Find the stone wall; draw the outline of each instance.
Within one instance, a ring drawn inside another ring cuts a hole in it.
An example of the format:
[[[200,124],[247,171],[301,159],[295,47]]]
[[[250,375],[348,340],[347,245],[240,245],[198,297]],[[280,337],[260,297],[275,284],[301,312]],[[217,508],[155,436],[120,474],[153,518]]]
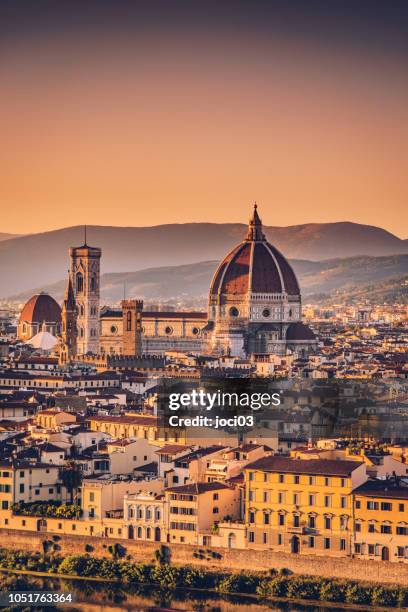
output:
[[[212,548],[174,544],[170,546],[172,563],[180,565],[188,564],[210,568],[235,571],[242,570],[262,570],[286,568],[293,572],[318,576],[408,585],[408,564],[399,563],[368,561],[353,559],[334,559],[327,557],[310,557],[265,551]],[[56,536],[52,534],[33,532],[25,532],[9,529],[0,529],[1,544],[10,549],[33,551],[43,551],[43,542],[57,537],[61,555],[84,554],[86,545],[92,546],[94,556],[110,556],[107,547],[117,542],[126,548],[126,554],[131,555],[134,562],[147,562],[154,561],[154,553],[159,548],[159,543],[141,542],[130,540],[81,536]]]

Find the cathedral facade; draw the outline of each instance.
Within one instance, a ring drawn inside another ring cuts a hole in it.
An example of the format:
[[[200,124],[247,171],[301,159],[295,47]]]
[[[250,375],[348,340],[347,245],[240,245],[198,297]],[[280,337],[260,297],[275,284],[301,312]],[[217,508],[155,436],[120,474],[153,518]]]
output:
[[[119,308],[99,308],[100,290],[100,267],[101,249],[85,245],[70,249],[70,270],[66,294],[62,310],[62,326],[60,360],[66,364],[74,355],[103,354],[131,356],[150,355],[162,355],[167,351],[177,351],[242,357],[273,354],[284,355],[290,350],[304,356],[313,349],[316,342],[313,332],[301,322],[301,294],[294,271],[283,255],[265,239],[259,214],[255,205],[246,236],[220,263],[213,277],[209,293],[208,312],[165,312],[145,310],[141,300],[124,300]]]

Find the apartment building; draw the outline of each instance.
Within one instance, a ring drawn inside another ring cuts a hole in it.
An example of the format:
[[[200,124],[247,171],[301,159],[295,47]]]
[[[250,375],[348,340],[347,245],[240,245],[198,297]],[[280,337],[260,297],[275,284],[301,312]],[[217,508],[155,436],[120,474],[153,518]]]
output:
[[[0,464],[0,508],[3,510],[11,509],[12,505],[20,502],[29,503],[38,501],[61,500],[61,486],[59,480],[59,468],[55,465],[25,461],[2,461]]]
[[[398,478],[386,480],[370,480],[363,484],[354,491],[354,556],[363,559],[379,561],[408,562],[408,485],[401,485]]]
[[[165,500],[168,506],[169,528],[169,543],[200,544],[200,535],[204,544],[210,543],[212,528],[227,517],[238,519],[240,510],[239,493],[237,489],[220,482],[205,483],[201,482],[165,489]]]
[[[352,548],[353,520],[352,491],[367,480],[365,463],[355,461],[305,460],[275,456],[263,458],[245,467],[245,500],[247,532],[247,544],[249,548],[268,549],[296,554],[321,555],[340,557],[350,555]]]

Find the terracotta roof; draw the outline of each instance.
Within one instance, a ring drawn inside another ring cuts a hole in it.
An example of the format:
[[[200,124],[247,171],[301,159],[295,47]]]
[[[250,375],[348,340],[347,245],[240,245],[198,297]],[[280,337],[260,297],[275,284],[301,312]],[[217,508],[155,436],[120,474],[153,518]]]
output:
[[[45,293],[41,293],[31,297],[29,301],[24,306],[20,315],[20,321],[31,323],[61,323],[61,309],[57,302],[49,295]]]
[[[310,328],[302,323],[298,322],[294,322],[296,323],[291,323],[288,327],[286,335],[286,340],[315,340],[316,336]]]
[[[244,470],[255,470],[271,472],[298,474],[304,474],[345,477],[349,475],[363,464],[362,462],[352,461],[316,459],[304,460],[275,456],[262,458],[246,466]]]
[[[167,488],[166,491],[174,493],[196,495],[212,491],[226,489],[231,489],[223,483],[219,482],[212,482],[206,483],[200,482],[196,483]]]
[[[394,481],[374,480],[370,480],[354,490],[354,494],[363,496],[381,498],[408,499],[408,486],[397,485]]]
[[[189,451],[191,447],[183,445],[180,445],[175,444],[171,445],[167,445],[158,450],[155,454],[164,455],[175,455],[181,452],[185,451]]]

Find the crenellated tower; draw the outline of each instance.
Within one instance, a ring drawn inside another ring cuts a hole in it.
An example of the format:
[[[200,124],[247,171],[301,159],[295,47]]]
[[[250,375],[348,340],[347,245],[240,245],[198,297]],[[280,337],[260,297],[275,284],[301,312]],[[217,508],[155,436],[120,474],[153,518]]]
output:
[[[143,300],[122,300],[123,325],[122,348],[123,355],[130,356],[140,356],[142,353],[142,322]]]

